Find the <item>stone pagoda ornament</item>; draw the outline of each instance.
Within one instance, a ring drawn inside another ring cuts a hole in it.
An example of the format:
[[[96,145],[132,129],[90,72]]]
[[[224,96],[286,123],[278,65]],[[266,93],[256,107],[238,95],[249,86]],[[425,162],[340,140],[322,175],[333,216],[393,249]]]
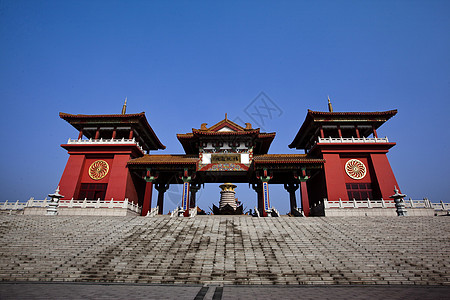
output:
[[[219,208],[213,204],[213,215],[239,215],[243,214],[243,207],[235,197],[235,189],[237,186],[231,183],[225,183],[220,185],[221,191],[220,190],[221,198],[220,196]]]
[[[399,193],[399,191],[396,186],[394,189],[395,194],[389,197],[393,199],[394,199],[396,210],[398,216],[406,216],[407,214],[407,212],[405,208],[405,204],[403,198],[407,196],[404,194]]]
[[[47,209],[47,215],[58,215],[58,213],[57,209],[59,205],[59,202],[60,198],[64,198],[64,196],[59,194],[60,188],[59,190],[59,185],[53,194],[50,194],[47,196],[51,198]]]

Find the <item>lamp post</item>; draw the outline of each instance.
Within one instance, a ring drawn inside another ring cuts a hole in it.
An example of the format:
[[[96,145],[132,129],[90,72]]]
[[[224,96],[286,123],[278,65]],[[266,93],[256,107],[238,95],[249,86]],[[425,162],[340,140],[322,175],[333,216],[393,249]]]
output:
[[[407,212],[405,208],[405,204],[403,200],[403,199],[407,195],[399,193],[399,191],[396,186],[394,189],[395,194],[389,197],[393,199],[394,199],[396,210],[398,216],[406,216],[407,214]]]
[[[56,192],[47,196],[51,198],[49,205],[47,209],[47,215],[58,215],[58,213],[57,209],[59,205],[59,199],[64,197],[64,196],[59,194],[59,185],[55,191]]]

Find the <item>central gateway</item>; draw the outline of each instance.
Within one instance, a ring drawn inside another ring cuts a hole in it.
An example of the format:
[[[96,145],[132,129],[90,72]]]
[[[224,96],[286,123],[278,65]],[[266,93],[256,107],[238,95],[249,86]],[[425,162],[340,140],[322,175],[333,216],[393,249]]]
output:
[[[192,129],[192,133],[176,134],[185,151],[185,155],[147,155],[131,160],[128,164],[129,169],[139,173],[145,173],[149,184],[154,184],[159,193],[157,206],[160,214],[163,212],[163,205],[164,193],[171,184],[183,184],[182,208],[185,215],[189,216],[189,209],[197,207],[195,195],[203,183],[249,183],[257,194],[257,211],[262,216],[269,216],[273,211],[269,201],[269,183],[284,184],[288,187],[294,187],[298,188],[303,180],[302,206],[305,214],[309,214],[309,202],[306,191],[306,179],[322,168],[323,159],[310,158],[308,154],[267,154],[276,133],[262,133],[259,128],[252,128],[251,124],[247,122],[245,128],[229,120],[225,114],[225,119],[210,127],[204,122],[199,129]],[[143,211],[147,211],[151,205],[151,191],[145,194],[143,205]],[[295,199],[291,204],[291,214],[299,213]]]

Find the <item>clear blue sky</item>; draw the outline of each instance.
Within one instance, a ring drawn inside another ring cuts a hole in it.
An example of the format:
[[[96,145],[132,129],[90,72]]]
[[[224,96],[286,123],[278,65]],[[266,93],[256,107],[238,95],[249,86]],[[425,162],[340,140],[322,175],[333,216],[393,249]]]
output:
[[[379,129],[379,134],[397,143],[388,156],[402,191],[414,199],[429,197],[434,203],[440,200],[449,201],[450,183],[448,178],[450,139],[448,125],[450,104],[450,1],[97,1],[41,1],[1,0],[0,6],[0,96],[2,100],[1,135],[1,201],[44,197],[55,190],[69,155],[59,145],[77,136],[76,130],[58,117],[59,112],[92,114],[119,113],[124,99],[128,97],[128,113],[145,111],[149,122],[167,149],[157,153],[184,153],[175,134],[189,132],[204,122],[211,125],[223,119],[226,112],[230,119],[251,121],[244,110],[262,90],[283,112],[265,120],[264,130],[278,132],[269,153],[298,153],[286,147],[294,138],[308,110],[326,110],[328,94],[332,100],[335,111],[376,111],[398,109],[398,115]],[[288,194],[278,186],[271,189],[271,203],[283,213],[288,210]],[[204,208],[219,200],[219,187],[211,184],[199,194],[199,204]],[[244,185],[239,185],[237,196],[249,209],[256,204],[256,194]],[[172,209],[179,200],[179,191],[173,186],[165,209]]]

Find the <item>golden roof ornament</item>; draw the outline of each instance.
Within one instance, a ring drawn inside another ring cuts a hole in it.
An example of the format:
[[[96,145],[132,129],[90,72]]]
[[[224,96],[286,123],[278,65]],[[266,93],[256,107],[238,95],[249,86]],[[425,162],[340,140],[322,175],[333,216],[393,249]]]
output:
[[[328,95],[328,106],[329,112],[333,112],[333,108],[329,97]]]
[[[125,101],[123,105],[121,114],[124,115],[126,114],[127,98],[126,96]]]

